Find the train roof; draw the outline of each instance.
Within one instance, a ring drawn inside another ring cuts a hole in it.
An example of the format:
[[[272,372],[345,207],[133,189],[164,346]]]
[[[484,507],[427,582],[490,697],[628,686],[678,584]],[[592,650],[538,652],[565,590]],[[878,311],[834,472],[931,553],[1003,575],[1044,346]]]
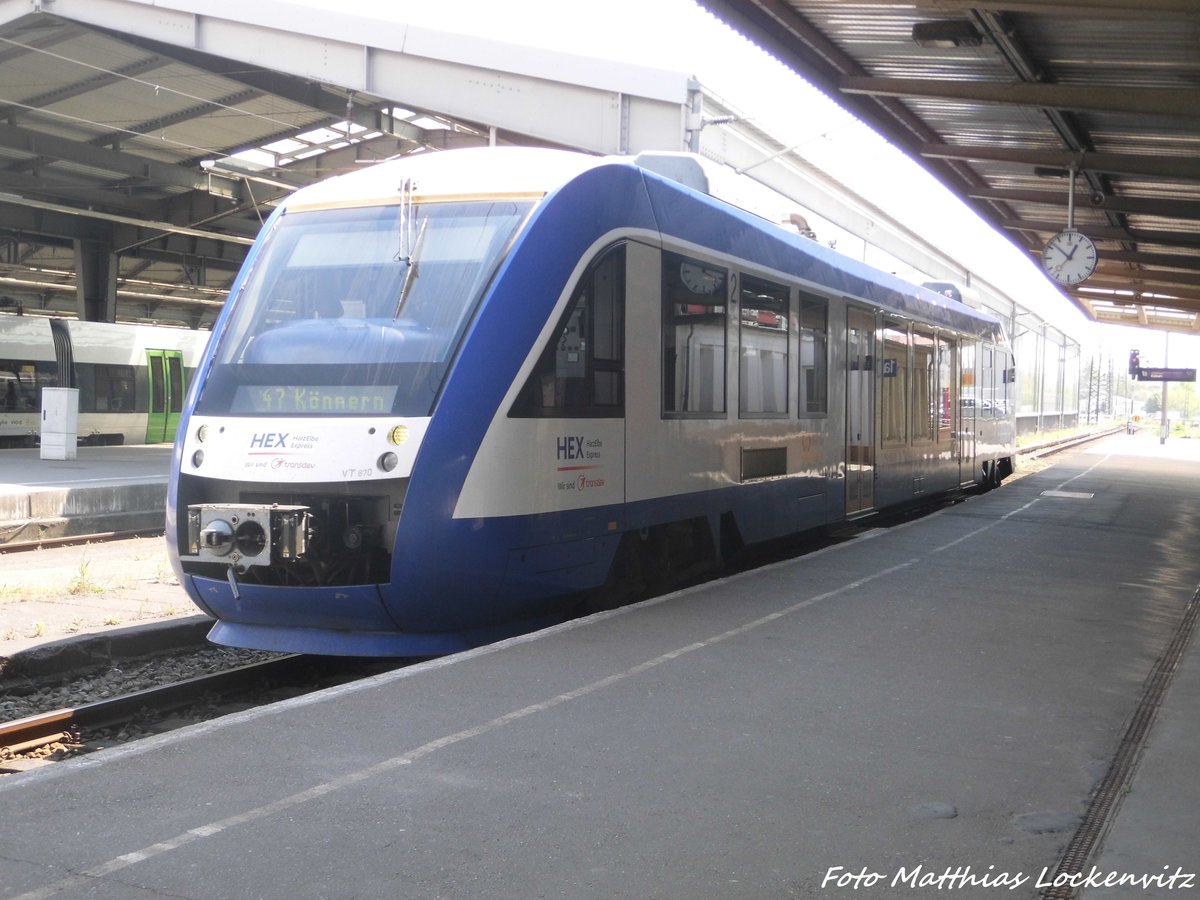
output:
[[[320,182],[297,191],[283,203],[284,209],[390,202],[400,199],[406,182],[411,180],[414,199],[474,197],[541,197],[588,170],[606,162],[606,158],[569,151],[538,148],[508,147],[484,147],[425,153],[390,160]]]
[[[598,157],[572,151],[521,147],[484,147],[425,153],[398,158],[325,180],[297,191],[284,202],[282,211],[392,203],[401,200],[406,185],[411,183],[413,200],[458,199],[542,198],[593,168],[610,165],[634,167],[662,188],[682,193],[731,215],[769,239],[775,246],[798,249],[813,262],[809,268],[815,283],[859,297],[897,314],[946,322],[968,333],[991,336],[1003,332],[999,320],[991,314],[858,261],[707,193],[685,164],[691,154],[655,154],[646,160],[636,157]],[[684,232],[691,214],[684,212],[678,223]],[[668,222],[663,222],[664,233],[675,234]]]

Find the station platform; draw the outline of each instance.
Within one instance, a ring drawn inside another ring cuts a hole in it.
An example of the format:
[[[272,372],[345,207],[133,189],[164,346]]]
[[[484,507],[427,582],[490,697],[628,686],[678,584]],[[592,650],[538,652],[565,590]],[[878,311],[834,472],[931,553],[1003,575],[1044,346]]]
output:
[[[171,444],[79,447],[76,458],[67,460],[41,459],[39,449],[0,449],[0,547],[34,541],[103,533],[162,530],[171,448]]]
[[[876,531],[812,555],[478,649],[0,780],[2,900],[63,897],[767,898],[845,896],[1200,897],[1199,666],[1191,640],[1200,601],[1200,445],[1122,434],[1059,457],[1048,467],[909,525]]]

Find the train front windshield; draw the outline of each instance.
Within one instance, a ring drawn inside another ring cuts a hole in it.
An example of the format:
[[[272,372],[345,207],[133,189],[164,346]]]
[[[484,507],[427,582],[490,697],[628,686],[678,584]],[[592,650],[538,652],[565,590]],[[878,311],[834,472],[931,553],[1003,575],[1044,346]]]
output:
[[[452,355],[498,263],[533,204],[481,201],[301,211],[279,217],[232,308],[196,411],[207,415],[429,415]]]

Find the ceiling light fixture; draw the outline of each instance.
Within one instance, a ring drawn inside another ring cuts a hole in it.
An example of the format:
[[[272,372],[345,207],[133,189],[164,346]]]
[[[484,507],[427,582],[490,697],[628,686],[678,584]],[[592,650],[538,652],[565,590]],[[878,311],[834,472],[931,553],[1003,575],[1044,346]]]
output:
[[[970,20],[935,20],[915,23],[912,28],[912,38],[915,43],[925,48],[950,49],[961,47],[976,47],[982,44],[983,36]]]

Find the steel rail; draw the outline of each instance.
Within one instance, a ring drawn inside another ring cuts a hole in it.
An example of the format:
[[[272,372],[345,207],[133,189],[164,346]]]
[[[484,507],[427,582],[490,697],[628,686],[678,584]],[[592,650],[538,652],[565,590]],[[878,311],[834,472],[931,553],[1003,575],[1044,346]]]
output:
[[[248,689],[267,676],[286,678],[297,675],[311,665],[311,659],[298,655],[290,655],[190,678],[182,681],[153,687],[72,708],[66,708],[33,715],[0,724],[0,762],[56,742],[84,744],[88,732],[117,726],[128,722],[160,715],[185,707],[213,694],[224,695]]]

